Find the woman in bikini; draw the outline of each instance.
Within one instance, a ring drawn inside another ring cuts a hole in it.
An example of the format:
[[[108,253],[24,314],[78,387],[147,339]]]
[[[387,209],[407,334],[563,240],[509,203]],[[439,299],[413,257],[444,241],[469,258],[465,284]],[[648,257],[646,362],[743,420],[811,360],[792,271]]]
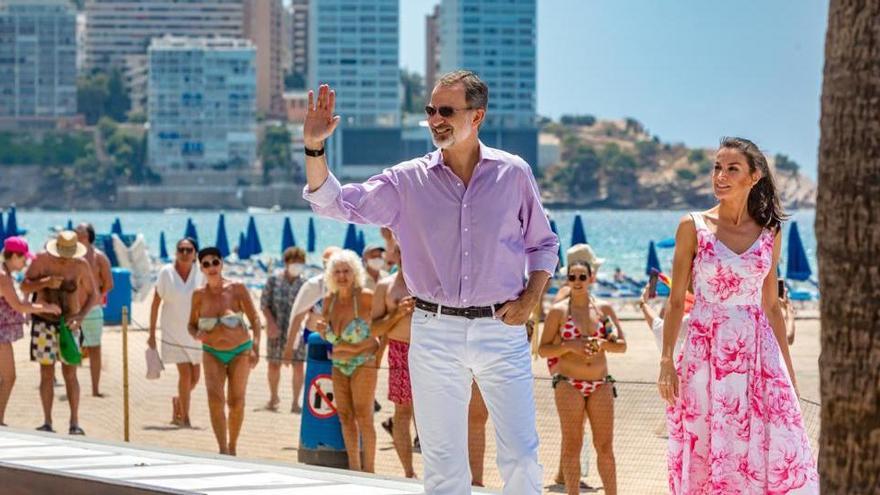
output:
[[[213,246],[199,250],[198,259],[207,284],[194,291],[188,328],[193,337],[202,342],[203,362],[211,422],[221,454],[236,455],[237,440],[243,423],[246,388],[250,370],[256,366],[258,359],[261,325],[255,306],[246,287],[242,284],[225,279],[222,275],[223,263],[220,251]],[[252,339],[245,323],[245,314],[250,322],[253,334]],[[229,380],[229,396],[225,396],[226,381]],[[228,404],[228,420],[225,408]]]
[[[322,337],[334,346],[331,358],[333,363],[332,374],[335,404],[339,416],[350,469],[355,471],[374,472],[376,439],[373,417],[373,407],[377,376],[375,354],[379,346],[378,340],[370,335],[372,292],[364,288],[365,270],[356,253],[348,249],[335,253],[329,260],[325,272],[325,284],[328,293],[323,302],[323,318],[317,322],[316,329]],[[361,465],[360,445],[363,445],[363,465]]]
[[[579,260],[568,266],[568,282],[571,292],[568,299],[554,305],[546,318],[539,351],[540,355],[548,359],[561,427],[563,471],[566,489],[569,494],[578,494],[580,489],[580,454],[583,440],[585,416],[589,419],[599,472],[605,492],[610,495],[616,494],[616,467],[613,449],[613,385],[608,374],[606,352],[625,353],[626,345],[619,321],[611,305],[592,299],[589,288],[595,279],[591,264]]]

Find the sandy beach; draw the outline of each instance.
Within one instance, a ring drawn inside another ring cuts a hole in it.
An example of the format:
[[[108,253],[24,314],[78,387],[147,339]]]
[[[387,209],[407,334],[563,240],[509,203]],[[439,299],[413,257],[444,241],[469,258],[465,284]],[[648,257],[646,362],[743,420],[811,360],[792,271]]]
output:
[[[623,329],[629,348],[624,355],[609,355],[610,372],[617,380],[618,398],[615,403],[615,446],[620,493],[657,494],[666,492],[665,440],[656,434],[663,421],[663,408],[655,388],[659,355],[647,325],[633,313],[624,313]],[[192,451],[216,452],[216,444],[210,426],[204,385],[200,382],[194,393],[191,416],[195,428],[181,429],[171,425],[171,397],[176,393],[176,369],[166,369],[159,380],[146,380],[145,375],[146,324],[149,314],[149,303],[134,304],[128,344],[131,443]],[[262,359],[250,377],[244,426],[238,449],[241,457],[296,462],[301,417],[291,413],[290,368],[283,368],[280,412],[263,410],[269,396],[266,378],[266,361]],[[92,398],[87,360],[78,374],[81,388],[80,424],[90,438],[123,441],[123,387],[122,332],[120,327],[107,327],[104,334],[102,387],[105,398]],[[801,318],[797,323],[797,338],[791,350],[800,390],[806,427],[815,447],[819,431],[819,320]],[[25,338],[14,344],[17,372],[17,381],[7,410],[6,421],[11,428],[31,430],[42,423],[38,388],[39,378],[38,366],[28,359],[29,338]],[[541,452],[546,492],[562,492],[562,487],[552,485],[559,458],[559,425],[545,360],[533,361]],[[378,442],[377,473],[401,477],[403,473],[388,434],[378,424],[392,414],[393,406],[387,399],[387,369],[380,371],[376,397],[383,409],[375,415]],[[500,488],[500,480],[494,461],[494,434],[490,423],[488,427],[485,480],[488,487]],[[60,434],[67,434],[68,408],[63,387],[55,387],[54,424]],[[593,456],[586,480],[592,486],[601,486]],[[421,472],[421,457],[415,454],[416,471]]]

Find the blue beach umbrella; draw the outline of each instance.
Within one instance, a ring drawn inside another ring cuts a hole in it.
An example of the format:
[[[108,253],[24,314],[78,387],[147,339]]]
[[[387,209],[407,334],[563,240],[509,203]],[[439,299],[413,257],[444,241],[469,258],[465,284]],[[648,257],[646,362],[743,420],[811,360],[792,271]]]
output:
[[[72,220],[73,219],[68,219],[67,225],[66,226],[66,230],[74,230],[74,226]]]
[[[0,242],[3,242],[6,238],[2,211],[0,211]]]
[[[646,269],[646,276],[651,274],[652,269],[662,273],[662,271],[656,250],[654,242],[650,240],[649,246]]]
[[[261,245],[254,218],[255,217],[251,216],[248,223],[247,230],[246,239],[248,246],[248,253],[250,256],[257,255],[263,252]]]
[[[549,219],[550,227],[553,233],[557,235],[557,238],[559,238],[558,226],[555,220]],[[562,244],[563,243],[559,242],[558,251],[558,256],[559,260],[558,264],[561,265],[565,262],[564,261],[562,250]]]
[[[673,248],[675,245],[675,241],[674,237],[668,237],[670,238],[663,239],[657,242],[656,247],[661,248]]]
[[[792,222],[789,233],[787,253],[786,278],[794,280],[804,281],[809,280],[812,273],[799,231],[797,222]]]
[[[159,258],[162,260],[170,260],[166,245],[166,240],[165,236],[164,231],[161,231],[159,239]]]
[[[571,245],[582,244],[586,244],[588,243],[580,214],[577,214],[574,219],[572,234]]]
[[[307,235],[307,253],[314,253],[316,250],[316,231],[313,217],[309,217]]]
[[[217,236],[215,245],[221,253],[221,257],[224,258],[228,257],[231,251],[230,251],[227,233],[225,225],[225,216],[222,212],[218,218]]]
[[[5,233],[4,232],[5,237],[11,237],[16,236],[21,234],[18,228],[17,223],[16,209],[14,205],[12,205],[9,210],[8,215]]]
[[[365,248],[366,247],[365,236],[363,229],[358,231],[357,240],[357,248],[356,253],[361,254]]]
[[[282,253],[290,247],[296,246],[296,242],[294,236],[291,223],[289,217],[285,217],[283,226],[281,248]]]
[[[187,224],[185,230],[184,237],[188,237],[193,239],[198,242],[198,236],[196,228],[193,222],[191,217],[187,219]]]
[[[237,254],[239,259],[242,260],[249,259],[250,255],[248,251],[248,243],[246,238],[244,232],[241,232],[239,236],[238,246],[238,250]]]
[[[121,238],[122,238],[123,234],[122,226],[121,225],[121,221],[119,217],[116,217],[111,227],[111,234],[115,234]]]
[[[348,249],[357,252],[357,247],[358,243],[357,238],[357,232],[356,228],[354,224],[349,223],[348,225],[343,243],[343,249]]]

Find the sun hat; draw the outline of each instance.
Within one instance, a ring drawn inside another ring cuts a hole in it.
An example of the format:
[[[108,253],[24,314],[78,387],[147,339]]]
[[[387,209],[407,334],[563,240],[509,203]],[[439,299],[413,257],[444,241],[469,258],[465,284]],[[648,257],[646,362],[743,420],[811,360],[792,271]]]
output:
[[[46,251],[53,256],[64,258],[81,258],[86,254],[87,248],[77,240],[77,234],[73,231],[65,230],[58,233],[55,239],[50,240],[46,246]]]
[[[30,250],[27,242],[23,237],[17,236],[6,238],[3,245],[3,254],[19,254],[24,256],[29,260],[33,260],[35,256]]]
[[[603,258],[598,258],[590,245],[581,243],[571,246],[566,252],[566,268],[576,262],[585,262],[589,264],[594,273],[606,260]]]

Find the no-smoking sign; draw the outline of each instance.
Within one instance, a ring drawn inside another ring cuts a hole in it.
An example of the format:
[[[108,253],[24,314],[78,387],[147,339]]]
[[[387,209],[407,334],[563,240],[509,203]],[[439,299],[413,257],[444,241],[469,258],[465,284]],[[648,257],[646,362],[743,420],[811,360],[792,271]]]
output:
[[[308,407],[312,415],[320,419],[326,419],[331,417],[337,413],[334,400],[332,376],[328,374],[321,374],[314,377],[309,386],[308,393]]]

